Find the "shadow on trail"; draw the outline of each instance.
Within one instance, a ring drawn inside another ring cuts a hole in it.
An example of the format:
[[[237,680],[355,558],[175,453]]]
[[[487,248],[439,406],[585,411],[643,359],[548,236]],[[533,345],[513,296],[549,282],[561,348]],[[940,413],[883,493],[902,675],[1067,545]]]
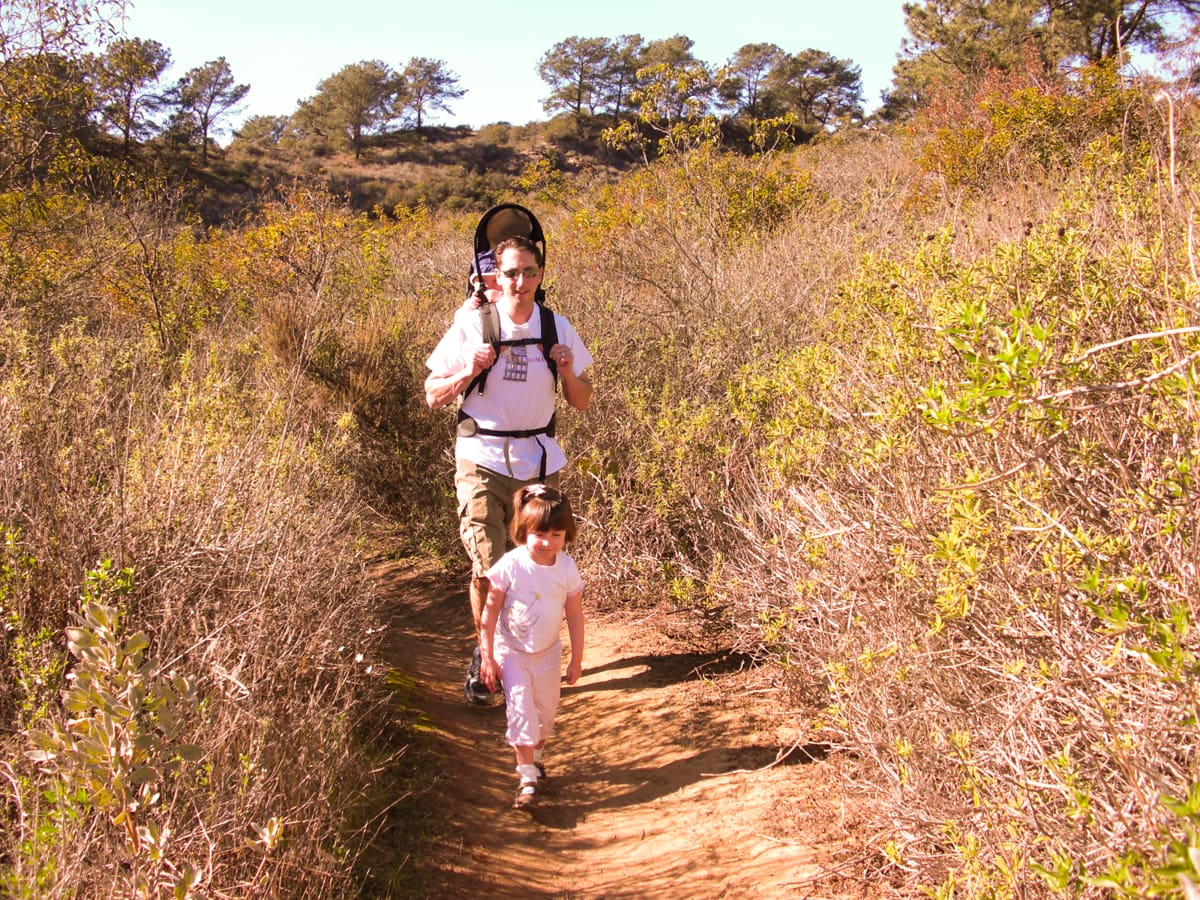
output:
[[[397,604],[397,610],[402,614],[406,611],[420,613],[423,619],[426,611],[434,607],[446,607],[447,611],[452,608],[469,621],[469,608],[467,604],[467,584],[469,580],[469,571],[466,567],[450,572],[431,568],[427,569],[415,568],[381,558],[373,567],[372,577],[382,589],[382,594],[394,600],[403,599],[403,603]]]
[[[384,560],[377,565],[374,575],[388,606],[388,620],[397,631],[387,643],[388,662],[412,674],[427,678],[435,684],[449,676],[451,682],[458,682],[460,670],[464,675],[475,643],[466,588],[469,577],[469,570],[453,571],[413,569]]]
[[[588,692],[666,687],[693,678],[717,677],[751,668],[755,663],[750,655],[727,649],[704,653],[646,654],[612,661],[597,667],[585,667],[585,677],[604,672],[617,672],[628,669],[642,669],[635,673],[598,682],[590,682],[563,688],[563,695]]]
[[[776,747],[758,746],[712,748],[662,766],[635,768],[609,766],[588,779],[568,770],[555,778],[554,791],[530,813],[535,822],[548,828],[573,829],[590,813],[647,803],[676,792],[703,779],[739,774],[752,775],[758,770],[774,765],[788,766],[805,765],[825,759],[831,751],[830,745],[818,741],[794,747],[788,752]]]

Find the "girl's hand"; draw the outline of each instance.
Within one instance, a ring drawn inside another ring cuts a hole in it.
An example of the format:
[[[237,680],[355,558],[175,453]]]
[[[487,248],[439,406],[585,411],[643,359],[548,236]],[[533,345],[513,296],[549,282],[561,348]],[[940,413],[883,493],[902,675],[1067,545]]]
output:
[[[472,290],[468,292],[462,305],[463,310],[477,310],[482,302],[477,291],[479,283],[479,277],[474,275],[471,279]],[[503,292],[496,286],[496,278],[494,274],[484,276],[485,295],[489,302],[496,302]]]
[[[574,685],[582,675],[582,662],[573,660],[568,665],[566,671],[565,680],[568,685]]]
[[[481,678],[490,691],[494,692],[500,673],[500,667],[493,657],[489,656],[485,656],[482,660],[481,665]]]

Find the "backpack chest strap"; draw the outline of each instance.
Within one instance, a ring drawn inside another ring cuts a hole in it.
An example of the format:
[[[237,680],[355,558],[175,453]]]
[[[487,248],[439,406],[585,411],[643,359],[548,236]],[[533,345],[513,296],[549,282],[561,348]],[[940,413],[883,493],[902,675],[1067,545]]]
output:
[[[537,338],[499,339],[498,320],[494,305],[489,303],[480,310],[484,340],[491,344],[495,350],[498,362],[502,347],[522,346],[540,343],[542,347],[544,359],[551,372],[557,390],[558,374],[557,366],[550,355],[551,348],[558,342],[557,325],[553,312],[540,302],[537,306],[541,329],[541,336]],[[474,390],[484,393],[490,367],[481,372],[469,383],[462,396],[466,397]],[[498,330],[492,331],[493,326]]]

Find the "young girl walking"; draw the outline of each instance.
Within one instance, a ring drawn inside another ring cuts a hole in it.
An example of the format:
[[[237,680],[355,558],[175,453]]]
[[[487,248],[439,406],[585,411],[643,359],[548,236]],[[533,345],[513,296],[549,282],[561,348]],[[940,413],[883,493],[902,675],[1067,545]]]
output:
[[[582,604],[583,583],[574,560],[562,550],[576,537],[576,526],[569,500],[558,490],[538,483],[522,487],[515,495],[511,534],[514,545],[487,573],[490,586],[481,622],[482,679],[491,691],[498,681],[502,682],[507,712],[507,742],[513,747],[519,784],[513,807],[528,808],[547,784],[542,752],[552,732],[559,701],[562,648],[560,630],[565,615],[572,652],[564,680],[573,686],[582,674],[584,619]]]

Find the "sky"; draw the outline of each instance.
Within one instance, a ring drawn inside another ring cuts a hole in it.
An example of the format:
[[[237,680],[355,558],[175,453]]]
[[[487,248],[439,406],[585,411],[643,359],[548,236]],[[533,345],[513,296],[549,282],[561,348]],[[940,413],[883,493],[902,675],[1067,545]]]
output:
[[[572,36],[613,38],[639,33],[647,42],[682,34],[692,39],[695,58],[715,66],[723,64],[744,44],[770,42],[791,53],[813,48],[860,66],[866,111],[879,107],[880,93],[889,86],[904,30],[901,0],[727,0],[702,13],[697,3],[678,0],[596,0],[586,3],[558,0],[527,4],[528,14],[519,15],[517,5],[477,0],[315,0],[127,0],[123,36],[157,41],[172,53],[173,64],[163,79],[172,83],[190,69],[224,55],[237,82],[251,88],[232,125],[254,115],[291,115],[300,101],[314,95],[320,82],[348,64],[377,59],[399,71],[413,56],[443,60],[467,94],[450,104],[452,115],[434,111],[430,124],[481,126],[499,121],[519,125],[548,118],[541,105],[550,88],[537,74],[537,61],[558,42]]]

